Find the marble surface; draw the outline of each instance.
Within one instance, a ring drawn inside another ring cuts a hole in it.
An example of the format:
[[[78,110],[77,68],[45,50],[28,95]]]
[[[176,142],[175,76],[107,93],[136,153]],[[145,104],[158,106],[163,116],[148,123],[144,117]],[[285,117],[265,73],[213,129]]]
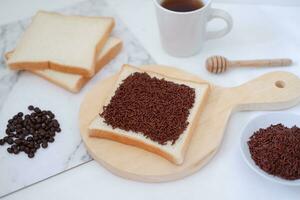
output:
[[[33,159],[28,159],[26,155],[22,153],[16,156],[9,155],[6,151],[6,147],[0,147],[0,196],[4,195],[54,175],[91,160],[80,138],[78,124],[78,113],[81,101],[86,91],[100,79],[117,71],[125,63],[136,65],[147,64],[154,62],[150,56],[109,6],[104,0],[97,1],[93,0],[79,3],[71,7],[59,11],[66,14],[74,14],[96,16],[113,16],[116,20],[116,26],[112,35],[116,36],[122,39],[124,43],[124,47],[119,55],[111,62],[87,84],[79,94],[72,94],[54,85],[39,77],[27,72],[18,72],[9,70],[5,65],[3,57],[1,58],[0,73],[0,137],[4,136],[7,120],[16,113],[20,111],[26,111],[28,105],[32,104],[38,106],[43,109],[52,110],[56,115],[61,124],[62,132],[56,136],[56,142],[50,145],[49,148],[38,151]],[[1,55],[10,50],[14,47],[19,37],[30,22],[30,19],[20,21],[5,25],[0,27],[0,51]]]
[[[299,55],[300,49],[300,31],[299,27],[300,21],[299,7],[264,6],[214,3],[213,7],[225,9],[232,15],[234,22],[234,28],[229,35],[221,39],[208,41],[203,50],[195,56],[188,58],[179,58],[171,57],[162,50],[160,43],[152,0],[110,0],[108,2],[149,53],[157,63],[176,66],[200,76],[205,79],[222,86],[233,86],[238,85],[265,73],[278,70],[288,71],[294,73],[300,77],[300,59]],[[263,200],[267,199],[278,200],[298,200],[300,195],[300,188],[285,186],[273,183],[260,177],[247,166],[242,159],[239,147],[240,133],[251,118],[266,112],[240,112],[233,115],[229,121],[223,142],[218,152],[211,162],[198,172],[187,178],[173,182],[158,184],[150,184],[131,181],[120,178],[112,174],[96,162],[92,161],[5,197],[11,200],[18,199],[29,200],[42,198],[47,200],[58,199],[127,199],[163,199],[168,198],[173,200],[188,199],[194,200],[205,199],[217,199],[233,200],[237,199],[250,200]],[[214,75],[207,73],[203,67],[204,59],[211,54],[222,54],[232,59],[274,57],[292,57],[295,63],[293,67],[283,68],[237,69],[221,75]],[[300,114],[300,104],[285,111]],[[217,29],[220,24],[217,20],[209,25],[209,29]],[[18,16],[24,16],[20,12]]]

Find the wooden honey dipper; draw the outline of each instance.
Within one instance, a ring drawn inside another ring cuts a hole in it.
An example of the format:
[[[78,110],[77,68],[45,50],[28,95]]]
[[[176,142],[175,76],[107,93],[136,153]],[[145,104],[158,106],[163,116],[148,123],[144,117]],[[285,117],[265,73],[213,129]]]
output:
[[[226,58],[222,56],[212,56],[206,59],[206,68],[209,72],[214,73],[222,73],[226,71],[229,67],[249,67],[272,66],[288,66],[292,64],[292,60],[287,58],[275,59],[271,59],[251,60],[239,60],[231,61]]]

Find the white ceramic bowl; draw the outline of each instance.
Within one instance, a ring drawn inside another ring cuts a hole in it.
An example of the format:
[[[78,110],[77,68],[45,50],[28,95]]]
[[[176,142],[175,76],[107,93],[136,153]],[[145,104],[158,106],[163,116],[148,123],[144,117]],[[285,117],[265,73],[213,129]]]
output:
[[[281,112],[273,112],[266,114],[260,115],[252,119],[246,126],[243,131],[241,135],[241,146],[240,144],[242,154],[244,159],[251,169],[252,169],[257,173],[262,176],[271,181],[287,185],[298,186],[300,186],[300,179],[296,180],[286,180],[269,174],[259,168],[252,159],[249,150],[247,142],[252,134],[260,128],[265,128],[271,125],[272,124],[276,124],[281,123],[289,128],[295,125],[299,127],[300,127],[300,115],[295,114],[291,113]]]

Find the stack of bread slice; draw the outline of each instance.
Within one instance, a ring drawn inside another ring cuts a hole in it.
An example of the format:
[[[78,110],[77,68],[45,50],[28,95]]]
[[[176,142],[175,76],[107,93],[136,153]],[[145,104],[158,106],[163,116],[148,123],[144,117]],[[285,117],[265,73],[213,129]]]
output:
[[[68,16],[57,13],[43,11],[39,11],[33,18],[31,23],[18,42],[15,49],[5,54],[6,62],[10,69],[15,70],[26,70],[44,78],[55,84],[75,93],[79,91],[102,67],[118,55],[122,47],[122,41],[115,37],[110,36],[114,26],[114,19],[109,17]]]

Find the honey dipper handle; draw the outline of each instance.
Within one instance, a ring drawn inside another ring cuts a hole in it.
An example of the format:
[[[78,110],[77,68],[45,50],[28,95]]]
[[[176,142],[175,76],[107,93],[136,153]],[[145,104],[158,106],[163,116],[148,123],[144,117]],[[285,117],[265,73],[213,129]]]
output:
[[[283,58],[279,59],[270,59],[252,60],[242,60],[230,61],[229,64],[230,67],[235,67],[239,66],[244,67],[260,67],[267,66],[265,67],[272,66],[288,66],[292,64],[292,60],[287,58]]]

